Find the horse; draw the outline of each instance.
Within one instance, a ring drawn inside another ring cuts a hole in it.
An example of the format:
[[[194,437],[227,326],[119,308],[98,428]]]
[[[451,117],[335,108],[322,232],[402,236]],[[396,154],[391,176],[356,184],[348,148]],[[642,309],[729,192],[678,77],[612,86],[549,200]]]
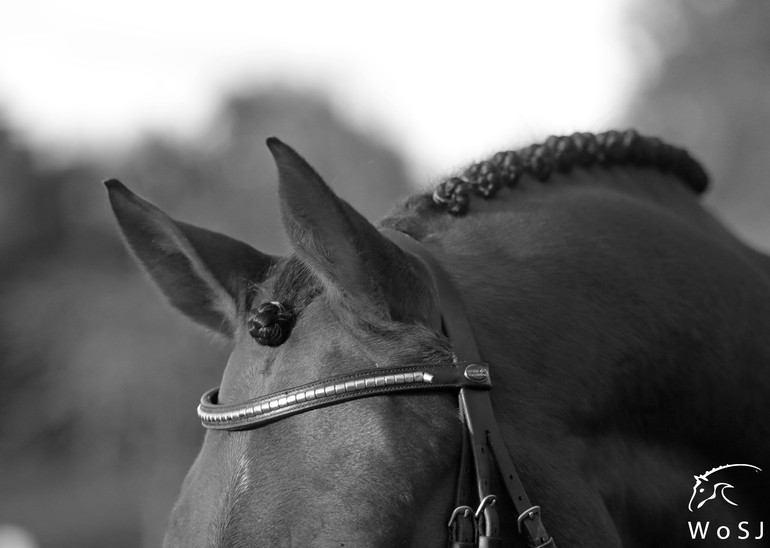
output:
[[[114,180],[104,183],[126,243],[175,308],[228,340],[233,347],[218,389],[205,393],[198,412],[207,434],[170,517],[165,547],[313,546],[334,547],[706,546],[723,540],[696,538],[688,532],[693,475],[735,461],[766,469],[770,440],[762,417],[770,416],[770,258],[742,243],[699,203],[708,179],[703,167],[683,149],[628,130],[567,135],[489,157],[442,181],[435,189],[409,198],[375,226],[335,193],[298,152],[274,137],[266,142],[276,162],[282,223],[292,247],[288,256],[271,256],[230,237],[173,219]],[[712,529],[765,519],[770,481],[758,471],[738,507],[714,502],[696,510]],[[462,394],[484,401],[488,421],[469,434],[475,409]]]

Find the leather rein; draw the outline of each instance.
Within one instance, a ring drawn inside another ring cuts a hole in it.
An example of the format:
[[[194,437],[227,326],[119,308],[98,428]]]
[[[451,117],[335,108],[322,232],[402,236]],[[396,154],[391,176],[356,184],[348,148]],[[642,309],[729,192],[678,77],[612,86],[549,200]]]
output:
[[[541,507],[531,504],[504,443],[494,415],[490,397],[491,382],[489,366],[482,362],[459,292],[435,257],[417,241],[403,233],[384,228],[383,234],[402,249],[422,262],[430,274],[439,298],[440,315],[433,319],[434,328],[450,338],[455,356],[453,363],[428,366],[408,366],[393,368],[374,368],[328,378],[231,405],[218,404],[218,387],[203,393],[197,412],[204,428],[230,431],[252,429],[297,413],[358,398],[412,391],[459,389],[459,406],[465,427],[454,509],[448,521],[449,548],[501,548],[504,540],[500,537],[500,520],[496,505],[498,498],[492,491],[495,464],[516,512],[518,533],[524,534],[529,548],[556,548],[556,544],[541,522]]]

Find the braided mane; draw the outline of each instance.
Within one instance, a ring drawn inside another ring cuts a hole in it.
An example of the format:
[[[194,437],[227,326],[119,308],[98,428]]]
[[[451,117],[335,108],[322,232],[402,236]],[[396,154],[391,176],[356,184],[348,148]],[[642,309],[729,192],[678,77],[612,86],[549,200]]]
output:
[[[567,136],[551,136],[544,143],[533,145],[513,151],[499,152],[487,160],[471,165],[458,177],[453,177],[439,184],[431,196],[434,205],[444,209],[451,214],[459,216],[468,212],[472,194],[487,199],[492,198],[502,187],[514,187],[522,175],[529,174],[540,181],[547,181],[554,172],[567,173],[577,167],[588,167],[593,165],[650,167],[665,173],[672,173],[697,194],[702,194],[708,184],[708,177],[703,167],[683,149],[666,144],[658,138],[641,136],[635,130],[609,131],[597,134],[589,133],[577,133]]]

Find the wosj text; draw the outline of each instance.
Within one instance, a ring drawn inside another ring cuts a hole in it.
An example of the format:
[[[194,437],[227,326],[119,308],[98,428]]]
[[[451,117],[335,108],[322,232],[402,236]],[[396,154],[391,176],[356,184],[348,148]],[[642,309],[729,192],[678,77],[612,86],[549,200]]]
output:
[[[745,521],[738,522],[736,526],[732,528],[726,525],[712,526],[710,521],[703,522],[699,521],[696,522],[688,521],[689,532],[693,540],[700,539],[704,540],[715,536],[721,540],[733,539],[742,540],[759,540],[763,538],[764,532],[764,521],[752,523]]]

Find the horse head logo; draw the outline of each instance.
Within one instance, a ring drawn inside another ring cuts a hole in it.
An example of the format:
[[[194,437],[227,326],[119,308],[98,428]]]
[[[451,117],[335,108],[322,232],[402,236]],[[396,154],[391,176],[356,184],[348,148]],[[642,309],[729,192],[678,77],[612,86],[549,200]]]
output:
[[[699,509],[707,502],[715,499],[719,495],[726,502],[734,506],[739,506],[729,498],[725,491],[734,487],[730,483],[719,481],[714,481],[709,476],[727,468],[738,467],[746,467],[754,469],[757,473],[762,470],[758,467],[748,464],[728,464],[722,466],[716,467],[701,475],[695,475],[695,483],[692,496],[688,505],[688,509],[692,512],[693,503],[697,502],[696,508]]]

